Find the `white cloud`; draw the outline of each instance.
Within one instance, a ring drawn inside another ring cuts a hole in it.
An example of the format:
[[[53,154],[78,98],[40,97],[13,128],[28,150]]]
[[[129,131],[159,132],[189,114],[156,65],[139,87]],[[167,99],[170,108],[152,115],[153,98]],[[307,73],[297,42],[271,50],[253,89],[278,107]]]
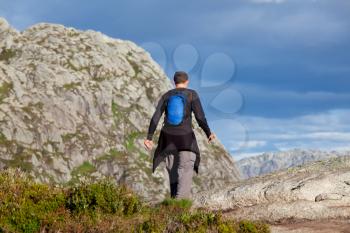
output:
[[[318,114],[312,114],[299,117],[284,119],[280,119],[256,117],[242,117],[240,120],[247,126],[247,130],[252,138],[252,140],[277,141],[285,141],[289,142],[293,141],[299,143],[303,142],[308,143],[313,142],[322,147],[330,147],[334,144],[348,144],[350,140],[350,110],[334,110]]]
[[[253,117],[245,117],[243,116],[238,118],[240,125],[245,128],[245,137],[237,137],[239,133],[236,128],[237,124],[231,126],[227,120],[223,132],[226,134],[222,137],[219,137],[223,144],[227,146],[235,159],[247,157],[269,151],[282,151],[296,148],[305,149],[336,150],[350,150],[350,109],[339,109],[325,112],[318,114],[312,114],[291,118],[281,119],[275,118]]]

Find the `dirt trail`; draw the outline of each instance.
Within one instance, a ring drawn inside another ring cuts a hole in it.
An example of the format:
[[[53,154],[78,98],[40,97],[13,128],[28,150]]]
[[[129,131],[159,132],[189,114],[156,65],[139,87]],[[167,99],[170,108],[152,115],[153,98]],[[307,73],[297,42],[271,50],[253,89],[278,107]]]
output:
[[[271,232],[274,233],[350,233],[350,219],[347,219],[343,220],[328,220],[310,221],[294,222],[275,224],[271,224]]]

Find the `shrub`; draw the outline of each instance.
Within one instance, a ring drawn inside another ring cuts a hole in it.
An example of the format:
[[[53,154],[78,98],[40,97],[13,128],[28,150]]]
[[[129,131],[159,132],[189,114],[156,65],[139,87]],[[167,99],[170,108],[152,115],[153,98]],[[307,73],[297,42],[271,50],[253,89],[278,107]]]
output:
[[[244,220],[238,222],[234,219],[225,219],[220,212],[215,212],[202,209],[191,209],[192,201],[185,199],[166,199],[161,203],[154,205],[142,203],[138,197],[125,186],[117,186],[109,177],[92,183],[82,182],[75,186],[69,186],[65,188],[58,188],[45,184],[34,183],[23,171],[12,169],[0,171],[0,232],[123,232],[155,233],[166,232],[213,232],[226,233],[230,232],[245,233],[270,233],[269,227],[263,222]]]
[[[118,187],[109,179],[103,179],[93,183],[89,184],[85,183],[79,184],[79,185],[69,189],[67,193],[66,207],[71,211],[75,213],[93,213],[99,211],[102,213],[115,214],[119,214],[130,215],[140,211],[141,207],[141,203],[138,197],[130,191],[124,186]]]
[[[63,193],[53,187],[47,185],[35,183],[27,178],[22,177],[22,174],[11,170],[10,171],[1,173],[0,178],[0,219],[1,225],[6,225],[8,230],[12,231],[29,232],[36,232],[39,230],[41,221],[46,218],[47,213],[56,211],[56,210],[64,205],[65,198]]]

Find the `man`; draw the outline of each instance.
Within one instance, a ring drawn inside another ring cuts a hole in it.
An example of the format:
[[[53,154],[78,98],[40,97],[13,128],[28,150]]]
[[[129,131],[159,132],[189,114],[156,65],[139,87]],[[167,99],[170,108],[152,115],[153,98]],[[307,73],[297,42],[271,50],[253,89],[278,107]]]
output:
[[[158,142],[158,145],[155,151],[153,159],[153,173],[159,163],[165,160],[166,168],[169,174],[171,197],[180,199],[183,198],[190,198],[193,173],[194,170],[198,175],[198,170],[200,159],[200,154],[195,135],[192,126],[192,110],[199,125],[204,131],[208,139],[209,144],[216,136],[211,131],[208,125],[199,97],[196,91],[188,88],[189,81],[187,73],[182,71],[177,71],[174,75],[175,88],[170,90],[161,96],[155,111],[150,122],[147,137],[143,143],[149,151],[153,146],[152,138],[163,112],[165,112],[165,116]]]

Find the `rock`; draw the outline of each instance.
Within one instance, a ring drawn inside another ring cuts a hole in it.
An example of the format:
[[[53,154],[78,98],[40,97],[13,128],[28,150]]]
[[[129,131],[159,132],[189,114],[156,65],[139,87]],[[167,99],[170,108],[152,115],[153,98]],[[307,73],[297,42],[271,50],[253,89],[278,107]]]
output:
[[[170,81],[157,63],[153,61],[148,53],[132,42],[111,38],[93,30],[82,31],[56,24],[38,23],[21,32],[12,29],[4,19],[0,18],[0,91],[0,167],[16,166],[35,174],[35,180],[43,182],[51,182],[59,184],[84,178],[96,179],[102,176],[112,176],[117,183],[125,183],[131,187],[146,200],[153,201],[163,199],[169,193],[167,175],[162,165],[156,173],[151,173],[151,154],[143,149],[142,141],[146,136],[148,125],[160,95],[173,88]],[[224,187],[226,183],[237,180],[241,177],[230,155],[218,141],[212,145],[208,145],[205,134],[194,121],[195,132],[200,148],[203,152],[199,176],[195,176],[194,192],[215,188]],[[161,121],[154,139],[157,143]]]
[[[338,200],[342,199],[343,195],[336,193],[320,193],[322,194],[318,194],[315,198],[315,202],[316,202],[327,200]]]
[[[217,190],[205,191],[196,195],[195,201],[195,206],[199,206],[214,209],[226,210],[228,214],[238,218],[259,219],[271,222],[278,222],[286,219],[307,220],[315,220],[333,218],[350,218],[350,186],[346,183],[350,178],[350,156],[342,156],[323,161],[312,162],[298,167],[286,169],[269,174],[235,182],[223,189]]]

